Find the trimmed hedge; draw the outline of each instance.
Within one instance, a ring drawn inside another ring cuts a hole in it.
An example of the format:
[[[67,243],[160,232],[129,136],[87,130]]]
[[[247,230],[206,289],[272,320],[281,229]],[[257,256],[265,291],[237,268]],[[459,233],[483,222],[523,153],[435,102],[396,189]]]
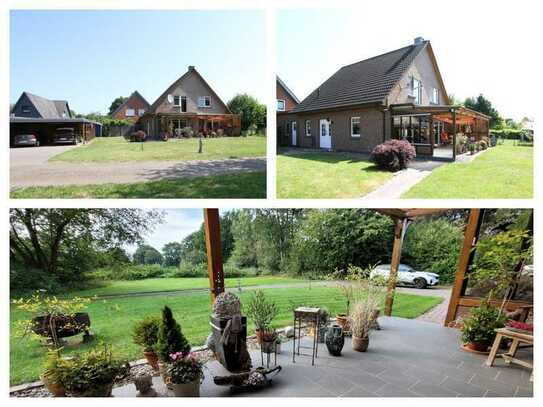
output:
[[[408,141],[392,139],[375,147],[371,155],[371,159],[379,168],[391,171],[398,171],[406,168],[408,163],[416,157],[416,150]]]
[[[524,137],[525,139],[533,137],[525,130],[521,129],[491,129],[490,134],[502,139],[515,140],[519,140]]]

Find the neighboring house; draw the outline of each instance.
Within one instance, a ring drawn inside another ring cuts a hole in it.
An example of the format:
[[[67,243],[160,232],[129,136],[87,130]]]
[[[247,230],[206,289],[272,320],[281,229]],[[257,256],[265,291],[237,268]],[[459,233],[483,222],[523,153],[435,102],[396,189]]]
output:
[[[241,120],[239,115],[233,114],[227,106],[207,83],[194,66],[189,66],[188,71],[177,80],[161,94],[140,119],[139,124],[150,138],[179,137],[190,127],[196,134],[200,133],[207,134],[221,130],[227,135],[238,136],[241,132]]]
[[[49,143],[56,129],[69,127],[74,128],[79,135],[81,139],[87,141],[93,138],[101,131],[101,124],[82,118],[77,118],[73,117],[67,101],[63,100],[50,100],[40,96],[27,92],[23,92],[13,107],[10,113],[10,138],[12,138],[17,134],[23,134],[32,133],[37,134],[41,145]]]
[[[455,159],[456,153],[454,147],[459,136],[464,135],[478,139],[489,134],[489,117],[464,107],[448,105],[448,96],[430,42],[418,37],[413,44],[384,54],[342,67],[287,114],[278,116],[278,126],[286,132],[289,145],[330,150],[368,153],[377,145],[391,138],[407,140],[415,146],[417,154],[438,159]]]
[[[277,76],[276,79],[276,87],[277,109],[277,122],[283,122],[279,117],[288,113],[297,106],[300,102],[293,92],[289,89],[283,81]],[[277,141],[278,145],[287,145],[290,143],[286,140],[287,134],[291,134],[290,128],[286,129],[282,126],[277,125]],[[289,126],[288,121],[287,122],[287,126]]]
[[[140,118],[147,112],[150,107],[150,105],[142,95],[136,90],[131,94],[129,98],[114,111],[111,116],[113,119],[120,120],[126,120],[130,121],[134,123],[138,122]]]

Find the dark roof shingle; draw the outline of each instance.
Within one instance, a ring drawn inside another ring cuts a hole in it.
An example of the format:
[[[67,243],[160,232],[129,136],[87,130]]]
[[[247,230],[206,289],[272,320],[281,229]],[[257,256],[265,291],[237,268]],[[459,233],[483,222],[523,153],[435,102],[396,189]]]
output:
[[[355,105],[382,102],[412,63],[415,57],[427,46],[428,40],[420,43],[405,47],[346,66],[340,69],[294,108],[292,112],[298,112],[345,107]]]

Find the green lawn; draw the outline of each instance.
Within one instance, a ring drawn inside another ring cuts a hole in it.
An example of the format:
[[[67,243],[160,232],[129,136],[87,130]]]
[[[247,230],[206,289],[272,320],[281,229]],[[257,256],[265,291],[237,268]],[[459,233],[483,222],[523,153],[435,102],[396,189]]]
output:
[[[519,199],[528,199],[533,197],[533,148],[526,146],[514,146],[511,141],[488,150],[469,163],[453,163],[444,165],[436,169],[428,176],[404,194],[401,198],[466,199],[500,199],[504,198]]]
[[[208,318],[210,311],[209,293],[191,293],[184,295],[162,295],[131,298],[123,298],[94,301],[88,308],[91,317],[92,329],[96,336],[96,343],[103,342],[112,344],[117,352],[124,357],[131,359],[141,358],[141,350],[131,343],[130,331],[135,321],[145,315],[159,314],[161,307],[167,304],[171,307],[184,332],[192,345],[203,344],[209,332]],[[300,304],[327,306],[333,314],[344,310],[344,301],[337,288],[330,287],[266,289],[266,294],[278,305],[280,312],[274,324],[278,327],[292,324],[292,307]],[[22,339],[12,333],[10,340],[10,381],[12,385],[37,379],[40,373],[45,349],[37,343],[27,338]],[[393,315],[408,318],[414,318],[441,302],[441,298],[396,293]],[[23,311],[11,308],[11,327],[24,316]],[[64,351],[69,354],[86,348],[90,345],[68,345]],[[242,303],[246,303],[252,291],[247,291],[241,294]],[[252,325],[248,331],[253,332]]]
[[[266,198],[266,172],[242,172],[240,173],[202,177],[123,184],[77,185],[20,188],[11,191],[10,196],[15,199],[40,198],[115,198],[166,199],[170,198],[189,199],[209,198],[232,199]]]
[[[374,190],[392,177],[392,173],[379,170],[371,162],[362,159],[357,155],[342,153],[298,153],[290,155],[277,155],[277,198],[351,198],[360,197]]]
[[[124,281],[111,281],[105,282],[97,287],[73,292],[72,295],[83,296],[104,296],[121,295],[133,293],[164,291],[172,291],[196,289],[207,289],[209,286],[209,278],[150,278],[152,279]],[[267,285],[297,283],[302,284],[307,282],[306,280],[287,277],[266,276],[259,277],[225,278],[225,286],[229,288],[237,287],[239,282],[242,287],[260,285]]]
[[[89,144],[72,149],[51,158],[50,161],[72,162],[76,163],[87,162],[116,162],[139,161],[170,161],[209,160],[266,156],[266,137],[252,136],[250,137],[227,137],[203,140],[203,152],[198,154],[198,139],[173,139],[166,142],[158,141],[153,141],[142,143],[131,143],[120,137],[113,137],[97,138]]]

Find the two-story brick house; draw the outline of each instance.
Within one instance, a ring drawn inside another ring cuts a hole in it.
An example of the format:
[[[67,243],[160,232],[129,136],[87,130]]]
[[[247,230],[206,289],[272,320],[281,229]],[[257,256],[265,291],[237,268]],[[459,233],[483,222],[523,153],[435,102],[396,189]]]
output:
[[[277,144],[281,146],[290,144],[286,137],[291,134],[290,128],[286,129],[284,125],[278,125],[283,122],[282,117],[292,111],[300,102],[296,96],[277,75],[276,80],[277,115]],[[288,120],[287,125],[288,127]]]
[[[131,94],[127,100],[123,103],[112,113],[111,118],[118,120],[127,120],[133,123],[137,123],[142,116],[147,112],[150,107],[150,105],[144,97],[136,90]]]
[[[195,134],[201,133],[208,134],[221,130],[225,135],[238,136],[241,131],[241,120],[239,115],[233,114],[227,106],[193,66],[189,66],[187,72],[166,89],[149,108],[147,112],[139,119],[139,126],[152,138],[160,138],[180,136],[186,128],[191,128]]]
[[[287,114],[278,116],[278,127],[285,132],[288,145],[339,151],[370,152],[377,145],[389,139],[405,139],[415,146],[418,155],[430,156],[439,159],[455,159],[456,153],[454,147],[458,135],[465,135],[478,139],[489,134],[489,117],[461,106],[448,105],[448,95],[430,42],[418,37],[411,45],[368,59],[342,67]]]

